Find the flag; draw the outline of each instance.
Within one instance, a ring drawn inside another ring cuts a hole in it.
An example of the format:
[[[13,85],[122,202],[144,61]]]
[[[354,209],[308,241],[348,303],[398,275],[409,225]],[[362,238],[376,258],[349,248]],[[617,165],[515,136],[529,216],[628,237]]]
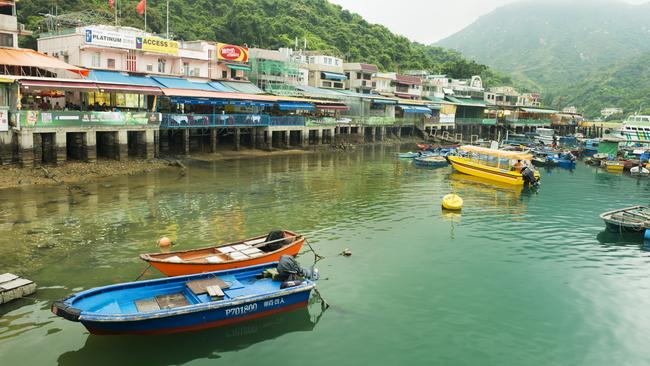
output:
[[[136,10],[139,15],[143,15],[145,13],[146,5],[146,0],[141,0],[138,4],[136,8]]]
[[[111,0],[107,1],[109,2],[109,9],[112,10],[113,10],[114,4],[115,4],[115,0]]]

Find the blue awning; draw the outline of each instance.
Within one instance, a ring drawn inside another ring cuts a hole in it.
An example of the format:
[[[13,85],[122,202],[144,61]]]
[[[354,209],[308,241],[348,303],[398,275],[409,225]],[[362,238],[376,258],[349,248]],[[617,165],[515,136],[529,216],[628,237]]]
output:
[[[383,104],[392,105],[397,104],[397,101],[384,99],[374,99],[373,97],[372,102],[374,104]]]
[[[204,90],[209,91],[216,91],[208,83],[204,83],[194,82],[184,79],[180,78],[176,78],[155,76],[151,78],[153,79],[165,88],[182,89]]]
[[[115,71],[97,70],[91,70],[89,74],[87,79],[98,82],[107,83],[115,83],[142,86],[160,87],[160,84],[153,80],[152,78],[143,76],[134,76],[119,72]]]
[[[316,107],[312,104],[304,103],[295,103],[281,102],[277,104],[280,110],[314,110],[315,108]]]
[[[337,80],[341,81],[343,80],[347,80],[347,76],[344,74],[328,72],[321,72],[321,77],[325,79],[332,80]]]
[[[225,85],[220,82],[209,82],[208,85],[209,85],[216,90],[220,92],[235,92],[235,90]]]
[[[398,105],[398,107],[402,109],[405,113],[413,113],[426,114],[430,114],[433,112],[430,108],[422,106],[402,105]]]
[[[211,98],[204,98],[182,97],[172,97],[170,99],[172,103],[177,104],[183,104],[206,105],[224,105],[247,106],[270,107],[274,105],[273,103],[267,102],[250,101],[242,100],[215,99]]]

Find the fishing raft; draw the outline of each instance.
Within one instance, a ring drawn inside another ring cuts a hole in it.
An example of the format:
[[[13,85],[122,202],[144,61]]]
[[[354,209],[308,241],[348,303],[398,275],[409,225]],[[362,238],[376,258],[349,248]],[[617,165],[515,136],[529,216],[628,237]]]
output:
[[[645,206],[635,206],[606,212],[600,215],[600,216],[604,221],[608,230],[612,232],[643,232],[647,229],[650,229],[650,208]]]

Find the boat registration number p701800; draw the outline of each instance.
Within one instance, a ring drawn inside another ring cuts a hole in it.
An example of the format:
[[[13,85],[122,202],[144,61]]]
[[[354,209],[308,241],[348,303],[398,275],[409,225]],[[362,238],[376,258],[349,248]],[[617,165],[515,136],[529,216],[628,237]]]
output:
[[[237,316],[246,314],[257,311],[257,303],[251,303],[253,304],[249,304],[241,306],[228,309],[225,310],[225,315],[228,316]]]

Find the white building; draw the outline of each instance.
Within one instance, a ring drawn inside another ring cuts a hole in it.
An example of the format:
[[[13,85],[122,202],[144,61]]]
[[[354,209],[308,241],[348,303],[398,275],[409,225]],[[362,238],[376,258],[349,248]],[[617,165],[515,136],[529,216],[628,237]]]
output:
[[[345,82],[347,78],[344,71],[343,64],[343,60],[337,57],[319,54],[308,54],[304,56],[302,68],[304,70],[306,69],[308,73],[307,85],[320,88],[341,89],[345,89]]]
[[[16,13],[16,0],[2,0],[0,3],[0,47],[18,48],[18,35],[31,35],[31,32],[24,30],[24,26],[18,23]]]
[[[601,110],[601,115],[603,118],[607,118],[613,115],[618,114],[623,114],[623,110],[622,108],[610,107]]]

